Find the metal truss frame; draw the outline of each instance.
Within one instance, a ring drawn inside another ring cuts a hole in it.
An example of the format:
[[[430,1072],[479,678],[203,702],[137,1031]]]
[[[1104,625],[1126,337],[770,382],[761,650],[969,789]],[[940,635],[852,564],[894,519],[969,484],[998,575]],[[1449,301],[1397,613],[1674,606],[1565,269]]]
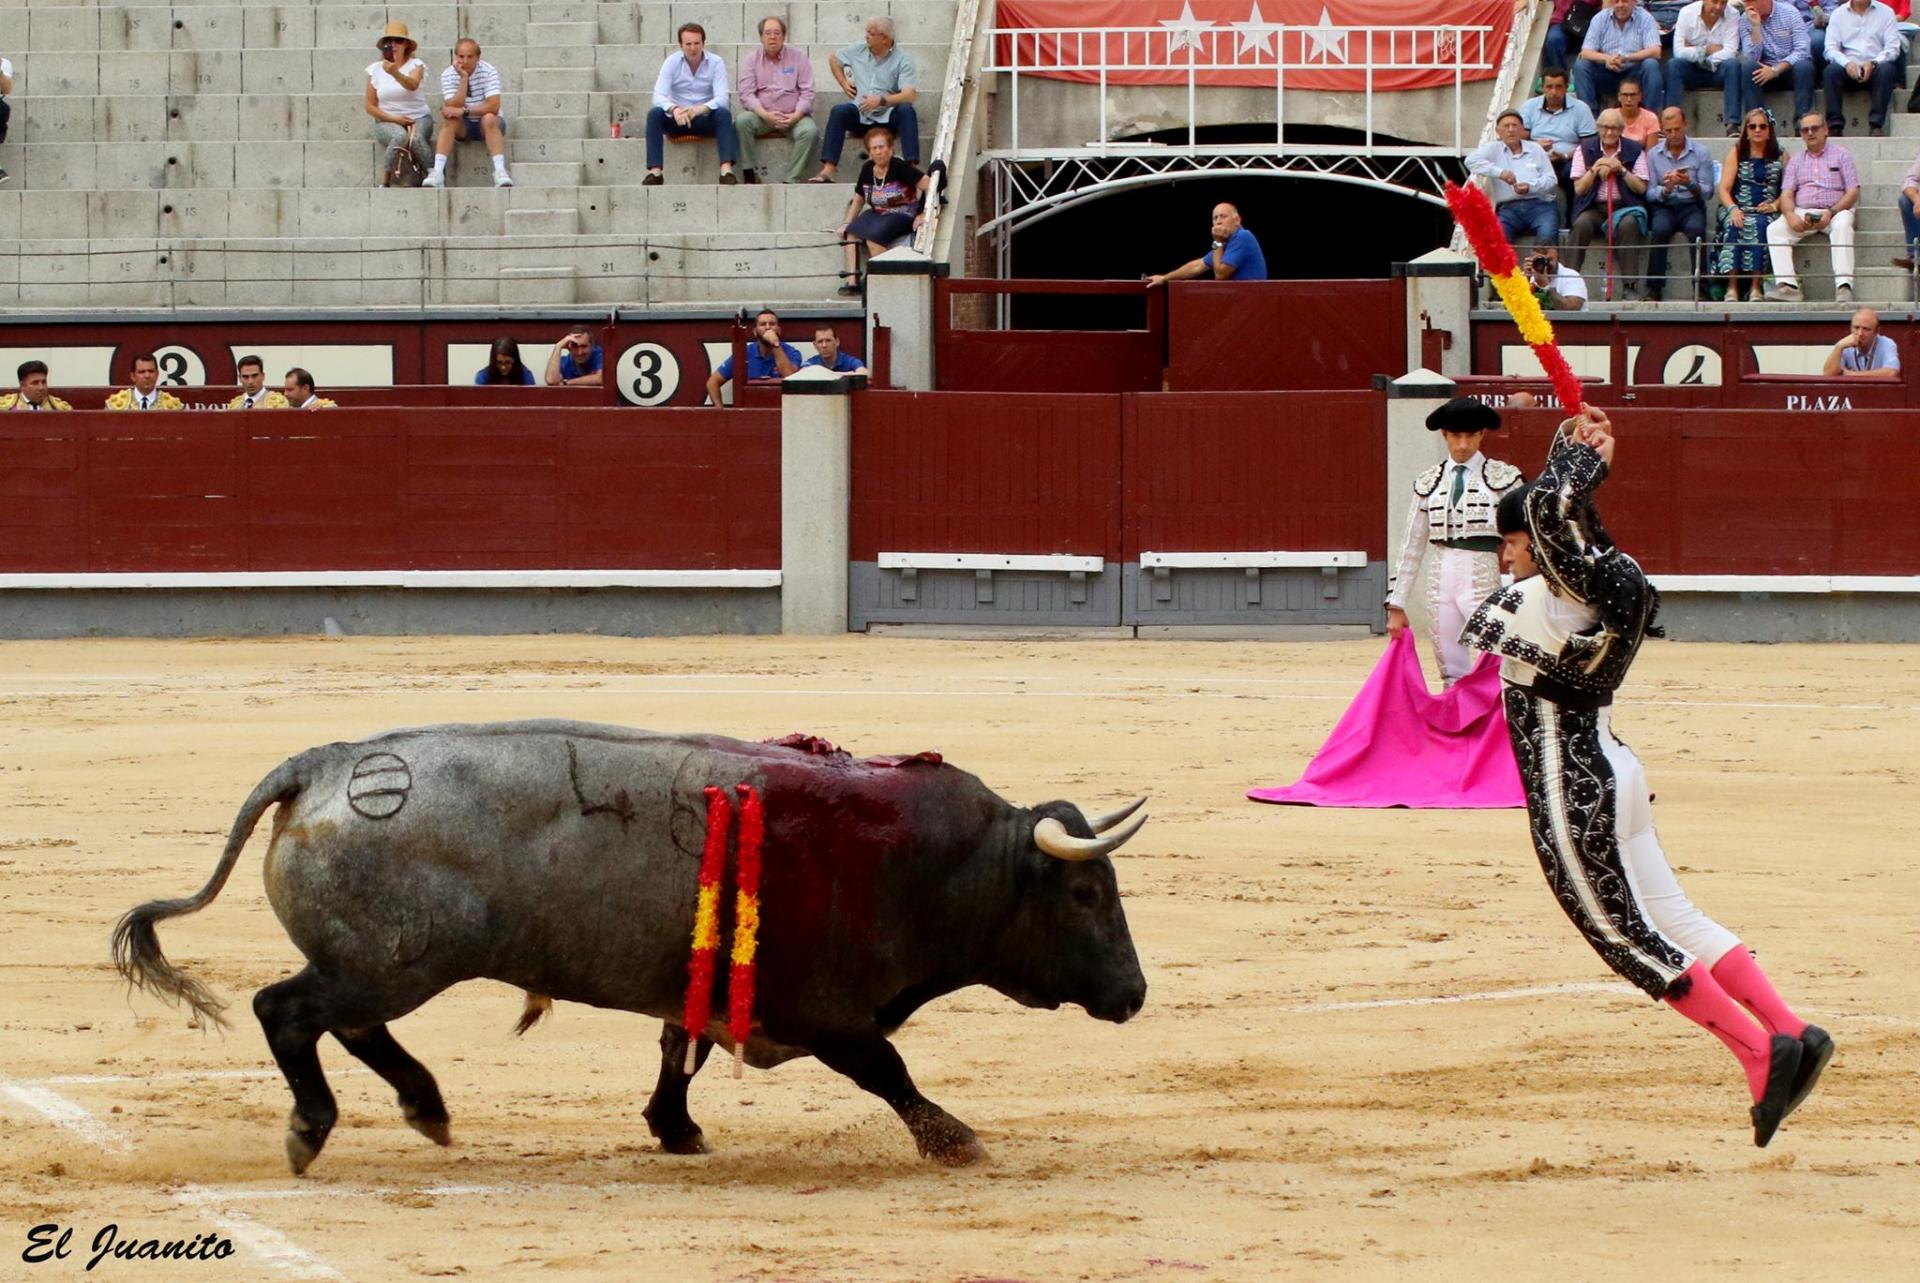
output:
[[[1012,232],[1089,201],[1132,188],[1218,175],[1307,178],[1378,188],[1445,207],[1444,185],[1464,172],[1458,153],[1425,147],[1374,147],[1366,154],[1334,146],[1289,147],[1284,153],[1243,146],[1121,149],[1111,144],[1103,148],[1064,148],[1047,151],[988,151],[979,162],[993,192],[994,216],[977,229],[977,237],[1003,232],[1002,245]]]

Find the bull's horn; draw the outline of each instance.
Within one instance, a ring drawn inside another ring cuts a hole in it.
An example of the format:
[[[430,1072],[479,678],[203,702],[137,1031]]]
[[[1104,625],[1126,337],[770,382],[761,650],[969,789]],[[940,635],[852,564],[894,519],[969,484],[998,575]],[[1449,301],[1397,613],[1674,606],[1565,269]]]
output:
[[[1090,826],[1095,834],[1104,834],[1126,819],[1146,803],[1148,799],[1144,796],[1122,808],[1089,821]]]
[[[1112,852],[1120,847],[1139,831],[1149,817],[1142,816],[1116,832],[1097,838],[1074,837],[1059,820],[1050,817],[1040,820],[1034,827],[1034,841],[1043,852],[1055,858],[1074,862],[1094,859]]]

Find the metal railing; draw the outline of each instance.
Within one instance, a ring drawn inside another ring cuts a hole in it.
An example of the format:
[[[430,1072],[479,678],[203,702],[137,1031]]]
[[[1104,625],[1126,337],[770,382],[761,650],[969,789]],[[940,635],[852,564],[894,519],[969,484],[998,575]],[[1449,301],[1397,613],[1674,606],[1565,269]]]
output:
[[[1021,150],[1021,81],[1035,77],[1080,79],[1098,86],[1100,135],[1086,150],[1106,155],[1111,144],[1110,90],[1115,76],[1159,75],[1168,85],[1184,85],[1187,109],[1187,149],[1197,149],[1200,76],[1227,73],[1271,84],[1275,95],[1275,142],[1242,145],[1240,150],[1353,152],[1353,144],[1289,144],[1286,137],[1286,97],[1290,73],[1360,72],[1363,85],[1356,91],[1364,95],[1365,147],[1380,154],[1458,153],[1464,150],[1464,99],[1467,74],[1491,72],[1494,28],[1486,26],[1305,26],[1266,23],[1210,26],[995,28],[987,33],[993,42],[984,70],[1010,76],[1010,146]],[[1377,147],[1374,142],[1376,97],[1401,90],[1380,88],[1376,79],[1381,73],[1451,72],[1453,105],[1452,144]],[[1067,154],[1079,149],[1046,148],[1049,155]]]
[[[961,0],[956,13],[954,42],[948,54],[947,77],[931,155],[943,163],[944,174],[949,176],[957,158],[958,126],[965,94],[978,90],[969,77],[974,42],[981,20],[981,0]],[[931,174],[926,199],[927,217],[913,243],[913,249],[931,255],[935,246],[943,201],[943,173]]]

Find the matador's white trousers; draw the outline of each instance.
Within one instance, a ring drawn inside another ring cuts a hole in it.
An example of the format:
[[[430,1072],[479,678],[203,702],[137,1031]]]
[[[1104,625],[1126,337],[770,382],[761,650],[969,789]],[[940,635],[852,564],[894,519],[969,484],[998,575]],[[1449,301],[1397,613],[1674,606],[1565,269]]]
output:
[[[1599,740],[1614,776],[1616,833],[1629,888],[1647,918],[1661,935],[1711,969],[1740,942],[1735,935],[1693,905],[1679,884],[1657,839],[1651,807],[1651,797],[1643,766],[1630,748],[1613,736],[1606,709],[1599,712]]]
[[[1440,667],[1444,687],[1466,676],[1477,661],[1479,655],[1461,642],[1461,633],[1476,608],[1500,585],[1498,555],[1436,545],[1427,550],[1428,623],[1431,643]]]

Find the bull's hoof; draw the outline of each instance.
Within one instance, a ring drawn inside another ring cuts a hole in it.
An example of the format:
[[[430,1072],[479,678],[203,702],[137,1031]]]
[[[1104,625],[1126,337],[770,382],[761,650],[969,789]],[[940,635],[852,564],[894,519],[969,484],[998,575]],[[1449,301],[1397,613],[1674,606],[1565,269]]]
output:
[[[944,1113],[915,1129],[916,1144],[922,1157],[952,1167],[967,1166],[987,1158],[986,1150],[975,1134],[967,1125]]]
[[[411,1118],[407,1120],[412,1128],[438,1145],[444,1147],[450,1146],[452,1142],[449,1122],[445,1117],[439,1119]]]
[[[964,1167],[983,1161],[987,1158],[987,1151],[977,1137],[968,1135],[964,1140],[941,1148],[933,1148],[923,1151],[924,1157],[950,1167]]]
[[[452,1145],[448,1114],[442,1105],[418,1108],[402,1101],[401,1105],[403,1117],[410,1127],[439,1146],[446,1147]]]
[[[324,1138],[317,1142],[290,1128],[286,1135],[286,1152],[292,1174],[296,1176],[301,1176],[320,1152]]]
[[[704,1139],[702,1131],[696,1127],[690,1131],[659,1136],[662,1151],[670,1154],[689,1155],[708,1154],[710,1150]]]

